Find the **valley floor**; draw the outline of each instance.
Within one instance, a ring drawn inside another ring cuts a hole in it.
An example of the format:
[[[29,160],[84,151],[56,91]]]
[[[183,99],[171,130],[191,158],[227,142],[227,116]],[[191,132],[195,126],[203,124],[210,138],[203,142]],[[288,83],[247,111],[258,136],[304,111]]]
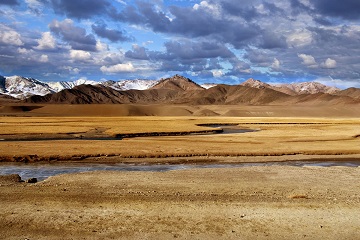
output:
[[[180,239],[360,239],[360,209],[359,180],[360,168],[336,167],[272,167],[231,168],[227,169],[198,169],[163,172],[97,172],[62,175],[56,176],[35,184],[19,183],[5,177],[0,178],[0,200],[1,204],[0,221],[1,226],[0,233],[1,239]]]
[[[318,167],[256,166],[258,167],[196,169],[161,172],[95,172],[59,175],[34,184],[20,182],[13,176],[0,176],[0,239],[228,239],[360,239],[360,222],[359,167]],[[326,117],[319,117],[315,108],[304,114],[272,117],[262,115],[249,117],[207,116],[184,115],[180,116],[133,116],[117,115],[97,116],[85,107],[82,115],[70,114],[71,105],[58,108],[58,114],[45,112],[44,108],[37,108],[26,111],[14,109],[0,117],[0,159],[4,162],[14,161],[30,163],[42,161],[113,162],[170,164],[187,163],[220,163],[331,159],[337,161],[360,160],[360,119],[355,115],[339,114],[342,110]],[[156,136],[152,135],[142,137],[115,139],[118,134],[159,133],[173,132],[184,133],[218,129],[205,124],[235,124],[238,128],[256,130],[252,132],[228,134]]]

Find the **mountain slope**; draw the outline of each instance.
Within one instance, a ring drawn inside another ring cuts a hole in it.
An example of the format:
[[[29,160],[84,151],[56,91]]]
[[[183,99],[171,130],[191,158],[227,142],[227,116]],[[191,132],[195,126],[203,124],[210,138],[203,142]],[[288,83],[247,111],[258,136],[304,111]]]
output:
[[[298,95],[299,94],[310,94],[325,93],[332,94],[336,93],[340,91],[340,89],[334,87],[330,87],[320,83],[316,82],[303,82],[299,83],[285,84],[278,85],[274,85],[274,87],[278,87],[278,91],[287,91],[287,89],[293,92]]]
[[[202,92],[200,97],[198,97],[191,102],[194,104],[235,104],[258,105],[269,104],[276,100],[288,97],[288,95],[280,92],[275,91],[271,89],[265,88],[256,88],[238,85],[218,85]]]
[[[0,76],[0,94],[8,95],[20,99],[24,99],[33,95],[38,95],[43,96],[50,93],[56,93],[61,91],[65,89],[72,89],[77,86],[84,85],[101,85],[105,86],[110,87],[116,90],[128,90],[132,89],[143,90],[148,89],[160,81],[154,80],[135,80],[107,81],[99,82],[85,79],[81,79],[74,81],[48,82],[42,82],[36,79],[17,76],[6,77]]]
[[[352,88],[354,87],[350,88],[337,92],[336,95],[341,96],[346,96],[351,97],[355,99],[360,99],[360,89],[358,88]]]
[[[45,83],[41,82],[38,80],[32,78],[28,78],[17,76],[14,76],[10,77],[1,77],[0,80],[0,93],[11,96],[17,98],[23,99],[32,95],[45,95],[50,93],[54,93],[54,91],[50,89],[48,85]]]
[[[173,77],[165,79],[162,80],[152,87],[149,89],[167,89],[176,90],[185,91],[192,90],[190,91],[197,90],[203,90],[204,88],[199,85],[191,80],[182,76],[178,75],[173,76]]]
[[[316,82],[303,82],[299,83],[283,84],[277,84],[279,85],[272,84],[268,84],[251,78],[241,84],[240,85],[259,89],[264,88],[272,89],[289,95],[310,94],[323,93],[334,94],[340,91],[340,89],[334,87],[330,87],[320,83]]]

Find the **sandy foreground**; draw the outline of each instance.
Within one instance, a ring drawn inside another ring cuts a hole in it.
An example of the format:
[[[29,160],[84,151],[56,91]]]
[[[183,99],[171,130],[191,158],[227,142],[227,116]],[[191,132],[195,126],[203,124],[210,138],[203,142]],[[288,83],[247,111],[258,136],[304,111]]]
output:
[[[359,180],[360,168],[340,167],[303,167],[273,166],[271,167],[258,167],[180,170],[165,172],[96,172],[62,175],[55,176],[37,184],[19,183],[9,177],[1,177],[0,196],[1,207],[0,216],[0,239],[180,239],[360,239],[360,184]]]

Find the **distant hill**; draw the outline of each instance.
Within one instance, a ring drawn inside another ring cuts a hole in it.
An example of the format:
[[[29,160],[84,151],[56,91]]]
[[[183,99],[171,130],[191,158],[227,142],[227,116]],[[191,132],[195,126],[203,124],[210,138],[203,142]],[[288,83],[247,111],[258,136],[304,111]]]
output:
[[[205,89],[193,81],[189,79],[179,75],[178,75],[173,76],[173,77],[161,80],[155,85],[149,89],[167,89],[176,90],[185,91],[192,90],[190,91],[197,90],[201,90]]]
[[[350,88],[337,92],[336,95],[341,96],[345,96],[350,97],[356,99],[360,99],[360,89],[358,88],[352,88],[354,87]]]
[[[289,94],[282,91],[278,91],[276,87],[251,79],[240,85],[226,85],[222,84],[206,89],[187,78],[177,75],[170,78],[164,79],[153,86],[144,90],[130,90],[120,91],[108,86],[100,85],[83,85],[77,86],[71,89],[65,89],[57,93],[48,94],[44,96],[31,96],[24,101],[27,103],[51,103],[74,104],[143,104],[180,104],[203,105],[269,105],[329,105],[356,104],[360,103],[358,96],[359,89],[354,89],[339,91],[334,94],[324,93],[320,91],[314,94],[305,93],[301,94]],[[318,84],[314,85],[310,85],[309,89],[319,88],[326,92],[326,88]],[[354,97],[346,95],[349,91]],[[198,114],[211,114],[210,112],[202,113]]]
[[[262,82],[251,78],[239,85],[211,84],[205,84],[201,86],[190,79],[176,74],[175,76],[159,80],[132,80],[112,81],[112,80],[100,82],[82,79],[74,81],[64,82],[42,82],[36,79],[17,76],[9,77],[0,77],[0,102],[14,102],[24,98],[26,103],[47,103],[80,104],[109,103],[113,104],[130,103],[134,103],[149,104],[154,103],[161,104],[161,103],[202,105],[209,104],[232,104],[255,105],[325,105],[358,104],[360,101],[360,89],[356,88],[351,88],[342,90],[315,82],[309,82],[275,85]]]
[[[267,88],[271,89],[291,95],[308,94],[325,93],[334,94],[341,91],[340,89],[334,87],[330,87],[320,83],[316,82],[303,82],[299,83],[283,84],[268,84],[251,78],[241,84],[243,86],[251,87],[256,88]]]

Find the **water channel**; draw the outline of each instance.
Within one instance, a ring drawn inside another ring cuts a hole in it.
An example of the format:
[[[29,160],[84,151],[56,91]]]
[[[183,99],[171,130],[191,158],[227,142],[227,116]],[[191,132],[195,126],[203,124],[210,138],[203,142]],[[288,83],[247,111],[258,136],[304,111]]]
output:
[[[335,166],[356,167],[360,167],[360,161],[353,161],[295,161],[273,162],[240,163],[232,164],[154,164],[150,165],[148,164],[126,164],[122,163],[106,164],[84,163],[62,163],[58,162],[54,163],[33,163],[29,164],[21,163],[4,163],[0,164],[0,175],[19,174],[22,179],[35,178],[41,181],[51,176],[62,174],[96,171],[150,171],[161,172],[175,170],[179,170],[199,168],[237,168],[242,167],[265,166],[277,166],[314,167],[331,167]]]

